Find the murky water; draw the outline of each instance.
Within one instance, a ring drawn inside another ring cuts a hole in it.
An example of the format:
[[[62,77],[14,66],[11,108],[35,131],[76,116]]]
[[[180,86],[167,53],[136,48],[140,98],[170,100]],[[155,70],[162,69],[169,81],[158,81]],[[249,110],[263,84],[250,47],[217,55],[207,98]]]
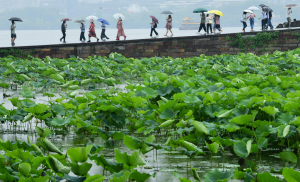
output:
[[[175,150],[170,152],[163,150],[158,150],[158,156],[157,160],[158,164],[158,172],[157,169],[155,151],[151,151],[145,154],[144,157],[146,161],[146,168],[139,167],[138,170],[147,173],[152,174],[156,171],[157,173],[155,178],[150,178],[148,182],[159,182],[163,181],[167,182],[178,181],[178,179],[174,177],[174,172],[179,173],[181,177],[187,177],[192,179],[192,176],[190,166],[195,167],[198,171],[201,178],[205,175],[206,172],[213,168],[219,168],[219,170],[223,171],[223,159],[225,170],[231,170],[239,167],[238,162],[239,158],[235,156],[232,152],[228,151],[224,155],[220,152],[214,155],[211,163],[209,151],[205,156],[201,155],[196,157],[191,160],[187,157],[179,152],[178,150],[174,149]],[[59,135],[53,136],[50,139],[56,146],[61,147],[64,152],[64,154],[69,147],[82,147],[86,145],[86,143],[91,142],[97,145],[104,145],[105,141],[101,138],[96,136],[78,136],[72,132],[66,136]],[[0,139],[7,141],[7,140],[14,141],[18,140],[21,141],[27,141],[27,135],[34,144],[36,141],[38,136],[34,133],[24,133],[22,127],[20,132],[17,127],[17,133],[13,133],[10,131],[6,131],[8,125],[4,124],[0,124]],[[280,151],[263,151],[261,158],[261,165],[259,165],[259,172],[268,171],[272,168],[277,168],[284,167],[285,163],[279,158],[269,155],[277,155]],[[3,91],[7,94],[12,96],[8,98],[2,98],[3,90],[0,89],[1,98],[0,103],[4,103],[4,107],[8,109],[14,108],[8,99],[12,97],[19,97],[23,99],[19,92],[20,91]],[[35,102],[48,104],[48,98],[43,96],[41,92],[35,90]],[[87,161],[94,164],[89,173],[91,175],[103,173],[103,169],[101,166],[97,166],[93,161]],[[105,149],[99,153],[104,155],[105,157],[114,160],[114,150],[110,149]],[[156,143],[164,144],[168,138],[164,136],[159,136],[155,134],[157,139]],[[133,152],[120,142],[119,149],[123,152],[128,152],[129,155]],[[255,154],[251,154],[248,159],[248,160],[260,163],[259,157]],[[140,134],[130,134],[144,140],[146,137]],[[127,86],[123,84],[116,87],[121,91],[125,91],[123,87]],[[58,97],[51,98],[52,101],[59,97],[60,91],[58,90],[56,94]],[[43,127],[43,123],[38,123],[38,126]],[[37,123],[33,123],[32,130]],[[81,94],[86,91],[80,90]],[[280,174],[279,177],[283,178]],[[203,149],[207,151],[206,148]]]

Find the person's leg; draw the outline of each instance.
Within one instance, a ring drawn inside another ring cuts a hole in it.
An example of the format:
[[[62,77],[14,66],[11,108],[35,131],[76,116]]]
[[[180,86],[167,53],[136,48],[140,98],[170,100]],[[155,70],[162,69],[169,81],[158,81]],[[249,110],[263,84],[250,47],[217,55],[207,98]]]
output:
[[[289,16],[288,21],[288,28],[292,27],[291,26],[291,18]]]
[[[273,27],[272,23],[272,19],[270,19],[270,23],[269,24],[271,29],[273,30],[274,27]]]
[[[157,37],[158,35],[158,34],[155,28],[153,28],[154,32],[156,35]]]
[[[66,33],[67,32],[63,32],[63,37],[65,43]]]
[[[209,33],[209,23],[206,24],[207,33]]]
[[[106,29],[103,29],[104,33],[104,37],[107,39],[109,39],[106,35],[106,33],[105,35]]]
[[[200,23],[199,29],[198,32],[200,32],[202,28],[202,24]]]
[[[170,28],[171,36],[173,36],[172,28],[171,30]]]
[[[168,27],[165,35],[166,37],[168,33]]]
[[[150,37],[152,37],[153,29],[154,28],[151,28]]]
[[[213,32],[212,29],[212,24],[210,24],[210,28],[211,34]]]
[[[100,39],[101,37],[101,41],[104,37],[104,33],[105,29],[102,29]]]
[[[203,28],[206,33],[207,31],[205,24],[203,24]]]

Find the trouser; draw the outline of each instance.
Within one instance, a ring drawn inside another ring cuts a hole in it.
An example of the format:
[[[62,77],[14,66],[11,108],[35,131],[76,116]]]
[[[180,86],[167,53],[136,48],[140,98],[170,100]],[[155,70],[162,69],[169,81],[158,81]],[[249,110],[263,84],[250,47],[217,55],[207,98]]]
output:
[[[288,24],[288,28],[292,27],[291,26],[291,18],[289,17],[287,18]]]
[[[64,43],[65,42],[66,34],[66,32],[62,32],[63,36],[60,40],[64,39]]]
[[[220,26],[220,24],[216,24],[215,30],[216,29],[218,30],[221,31]]]
[[[199,32],[198,30],[199,33],[202,29],[203,28],[206,33],[206,30],[205,23],[201,23],[199,28]]]
[[[105,38],[108,39],[108,38],[105,33],[106,29],[102,29],[101,35],[101,39]]]
[[[254,18],[250,18],[250,24],[252,31],[254,27]]]
[[[273,28],[273,26],[271,20],[273,19],[270,18],[268,19],[267,20],[266,28],[267,30],[269,25],[272,30]]]
[[[209,33],[209,28],[212,34],[212,24],[208,23],[207,24],[207,33]]]
[[[215,31],[216,25],[216,23],[215,22],[213,28]]]
[[[152,36],[153,30],[156,35],[158,35],[158,34],[155,29],[156,28],[151,28],[151,31],[150,36]]]
[[[80,37],[80,41],[85,41],[86,40],[85,37],[84,32],[81,32]]]
[[[243,28],[244,32],[247,26],[247,23],[245,22],[243,22]]]
[[[262,25],[262,30],[266,29],[265,28],[265,24],[266,20],[264,18],[262,21],[261,19]]]

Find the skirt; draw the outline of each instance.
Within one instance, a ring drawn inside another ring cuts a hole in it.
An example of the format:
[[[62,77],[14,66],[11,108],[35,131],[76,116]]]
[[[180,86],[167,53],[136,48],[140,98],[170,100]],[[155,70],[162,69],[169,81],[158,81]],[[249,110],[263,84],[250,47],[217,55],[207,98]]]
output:
[[[89,37],[96,37],[96,33],[92,31],[89,32]]]
[[[171,23],[167,23],[165,28],[169,30],[173,29],[172,28],[172,24]]]

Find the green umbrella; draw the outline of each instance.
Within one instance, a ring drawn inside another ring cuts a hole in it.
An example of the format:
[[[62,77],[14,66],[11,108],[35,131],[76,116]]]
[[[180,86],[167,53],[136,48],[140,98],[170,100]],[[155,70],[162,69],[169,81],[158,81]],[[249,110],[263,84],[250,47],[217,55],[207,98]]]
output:
[[[194,10],[193,13],[198,13],[207,12],[207,9],[205,8],[198,8]]]

